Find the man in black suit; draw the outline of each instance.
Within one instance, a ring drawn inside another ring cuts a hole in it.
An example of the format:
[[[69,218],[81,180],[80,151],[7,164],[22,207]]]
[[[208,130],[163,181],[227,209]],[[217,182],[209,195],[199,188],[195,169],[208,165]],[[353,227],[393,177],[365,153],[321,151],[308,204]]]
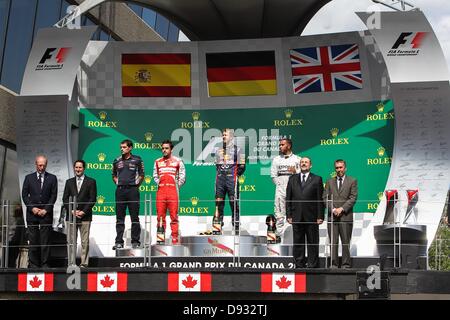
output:
[[[75,217],[76,225],[75,234],[72,234],[71,230],[68,230],[67,234],[69,243],[74,243],[74,247],[76,251],[77,235],[79,229],[81,240],[82,251],[81,254],[81,262],[80,267],[87,267],[89,262],[89,241],[90,227],[92,219],[92,209],[96,202],[97,194],[97,189],[96,180],[89,177],[84,174],[86,164],[84,160],[76,160],[74,163],[74,169],[75,177],[68,179],[65,185],[63,197],[63,201],[67,214],[66,218],[67,222],[71,213]],[[69,205],[70,197],[76,197],[77,206],[70,214],[69,209]]]
[[[353,224],[353,207],[356,201],[358,192],[357,187],[357,179],[346,175],[346,162],[340,158],[334,162],[335,167],[336,177],[330,179],[326,182],[325,191],[323,196],[324,202],[329,201],[328,210],[328,232],[331,244],[331,268],[338,268],[338,254],[339,236],[342,244],[342,268],[351,268],[350,246]]]
[[[47,163],[47,159],[44,155],[40,155],[35,158],[36,171],[26,176],[23,183],[22,192],[22,198],[27,208],[26,217],[28,229],[28,237],[30,245],[29,254],[29,268],[48,267],[48,262],[50,255],[50,242],[53,220],[53,207],[57,197],[57,179],[55,175],[46,172]]]
[[[290,176],[288,183],[286,193],[287,215],[287,221],[293,225],[293,254],[296,266],[299,268],[317,268],[319,265],[319,225],[323,223],[324,215],[324,207],[322,199],[323,191],[323,185],[322,178],[310,172],[312,165],[311,159],[307,157],[302,157],[300,164],[301,173]],[[307,258],[305,254],[305,237],[306,235]]]

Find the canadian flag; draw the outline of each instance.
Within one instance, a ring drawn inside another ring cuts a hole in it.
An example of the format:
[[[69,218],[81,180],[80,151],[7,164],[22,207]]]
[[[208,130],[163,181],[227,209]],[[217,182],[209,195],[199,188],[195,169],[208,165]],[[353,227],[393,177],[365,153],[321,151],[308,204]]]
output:
[[[19,273],[18,276],[18,292],[24,292],[31,291],[50,292],[54,291],[54,277],[53,273]]]
[[[102,291],[117,292],[122,292],[127,291],[127,273],[107,272],[100,272],[98,273],[89,273],[88,276],[87,291],[90,292]]]
[[[289,292],[306,293],[306,273],[261,273],[261,292]]]
[[[171,292],[185,291],[198,292],[211,292],[211,273],[201,273],[197,272],[191,273],[177,272],[173,272],[168,274],[168,291]]]

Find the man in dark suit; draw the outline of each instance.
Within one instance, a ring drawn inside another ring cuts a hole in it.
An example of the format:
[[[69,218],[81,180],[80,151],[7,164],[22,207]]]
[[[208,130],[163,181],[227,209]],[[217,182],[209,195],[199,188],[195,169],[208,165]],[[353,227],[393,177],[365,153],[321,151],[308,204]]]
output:
[[[75,177],[68,179],[65,185],[63,197],[63,202],[67,213],[66,220],[68,221],[71,213],[75,217],[76,225],[75,233],[73,234],[70,229],[67,232],[69,243],[73,243],[76,251],[77,235],[79,230],[80,234],[82,250],[81,255],[81,262],[80,267],[87,267],[89,262],[89,241],[90,227],[92,219],[92,209],[96,203],[97,191],[96,180],[89,177],[84,174],[86,164],[84,160],[76,160],[74,163],[74,169]],[[70,197],[76,197],[77,206],[70,214],[69,210],[69,205]]]
[[[288,183],[286,193],[287,215],[287,221],[293,225],[293,242],[294,240],[293,253],[296,267],[301,268],[317,268],[319,265],[319,225],[323,223],[324,215],[324,208],[322,199],[323,193],[323,185],[322,178],[310,172],[312,165],[311,159],[307,157],[302,157],[300,164],[301,173],[290,176]],[[305,237],[306,235],[307,258],[305,254]]]
[[[338,268],[338,254],[339,236],[342,244],[342,268],[351,268],[350,250],[349,250],[352,233],[353,221],[353,207],[356,201],[358,192],[357,187],[357,180],[351,177],[346,175],[346,162],[341,159],[337,159],[334,164],[336,173],[336,177],[330,179],[326,182],[325,191],[323,196],[324,202],[328,202],[328,232],[331,244],[331,268]]]
[[[50,242],[53,220],[53,207],[57,197],[57,179],[55,175],[46,172],[47,162],[47,157],[40,155],[35,158],[36,171],[26,176],[23,183],[22,192],[22,198],[27,208],[26,217],[28,229],[28,237],[30,245],[29,254],[29,268],[48,267],[48,262],[50,255]]]

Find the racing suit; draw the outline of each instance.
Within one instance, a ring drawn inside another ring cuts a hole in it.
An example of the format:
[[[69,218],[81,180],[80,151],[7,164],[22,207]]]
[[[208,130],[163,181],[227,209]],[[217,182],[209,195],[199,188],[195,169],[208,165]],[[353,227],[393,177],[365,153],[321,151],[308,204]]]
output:
[[[232,224],[235,230],[239,230],[239,184],[238,177],[244,173],[245,169],[245,155],[242,154],[240,149],[236,144],[231,143],[226,146],[221,148],[216,148],[214,152],[215,154],[216,173],[215,192],[216,204],[218,208],[219,215],[223,226],[224,208],[224,203],[225,195],[228,194],[232,218]],[[222,200],[218,200],[219,197]]]
[[[166,212],[168,208],[170,214],[171,222],[172,244],[178,244],[178,228],[179,230],[178,221],[178,203],[179,199],[178,194],[178,190],[185,182],[185,167],[183,161],[175,156],[172,156],[167,159],[162,157],[154,161],[153,176],[154,180],[158,187],[156,197],[157,225],[162,217],[164,230],[166,226]]]
[[[293,153],[289,155],[280,155],[275,157],[272,162],[271,169],[271,177],[273,182],[276,186],[275,193],[275,201],[274,206],[276,221],[276,235],[279,236],[284,232],[284,228],[286,217],[286,190],[289,179],[289,177],[294,174],[289,171],[289,167],[293,166],[296,168],[296,172],[299,172],[300,162],[301,158]]]

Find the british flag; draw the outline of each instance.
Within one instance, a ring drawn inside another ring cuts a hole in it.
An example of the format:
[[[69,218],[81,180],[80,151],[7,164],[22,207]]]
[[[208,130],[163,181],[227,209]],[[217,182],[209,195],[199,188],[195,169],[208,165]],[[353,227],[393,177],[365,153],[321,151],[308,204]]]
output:
[[[293,89],[295,94],[304,93],[362,89],[362,78],[358,46],[357,44],[349,44],[347,45],[339,45],[294,49],[290,50],[291,65],[292,69]]]

